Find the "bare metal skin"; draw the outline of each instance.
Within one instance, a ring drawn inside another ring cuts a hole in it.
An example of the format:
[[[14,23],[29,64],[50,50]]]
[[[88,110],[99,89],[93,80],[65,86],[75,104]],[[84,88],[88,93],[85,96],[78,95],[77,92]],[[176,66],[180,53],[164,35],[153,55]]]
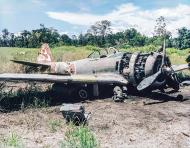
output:
[[[66,89],[68,85],[69,87],[68,91],[77,91],[80,98],[84,98],[88,97],[91,89],[94,96],[99,96],[99,85],[110,85],[118,88],[112,90],[121,90],[114,92],[114,97],[117,101],[118,98],[126,98],[127,89],[129,86],[140,91],[144,91],[158,89],[164,89],[166,86],[174,89],[177,91],[179,88],[179,82],[175,72],[183,70],[190,68],[190,64],[184,64],[176,66],[172,66],[170,60],[165,54],[165,49],[162,50],[162,52],[142,53],[138,52],[134,53],[120,52],[113,48],[111,48],[113,52],[104,51],[104,54],[101,54],[100,51],[95,51],[86,58],[85,59],[69,62],[54,62],[50,49],[48,44],[43,44],[39,52],[37,59],[37,63],[33,63],[24,61],[12,61],[16,63],[34,67],[40,67],[44,69],[50,69],[50,74],[0,74],[0,80],[7,81],[31,81],[48,82],[55,83],[54,87],[61,90]]]

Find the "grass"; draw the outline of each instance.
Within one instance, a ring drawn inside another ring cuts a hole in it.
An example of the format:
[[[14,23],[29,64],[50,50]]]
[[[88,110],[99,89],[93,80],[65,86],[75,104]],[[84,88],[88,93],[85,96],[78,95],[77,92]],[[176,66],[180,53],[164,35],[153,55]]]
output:
[[[4,148],[11,148],[9,147],[14,148],[24,148],[23,142],[20,136],[19,136],[15,133],[11,133],[9,136],[5,137],[1,143],[0,144],[1,147]]]
[[[7,72],[19,72],[21,68],[21,66],[17,64],[13,64],[13,63],[9,61],[12,59],[18,60],[22,60],[34,62],[36,61],[37,56],[39,49],[31,48],[17,48],[1,47],[0,50],[0,61],[1,65],[0,69],[0,73]],[[98,48],[91,46],[78,47],[70,46],[63,46],[59,47],[55,47],[51,49],[53,57],[54,57],[54,61],[69,61],[81,59],[86,57],[92,52],[90,51],[94,50]],[[174,48],[167,48],[167,54],[169,55],[171,60],[173,64],[180,64],[185,63],[185,59],[187,58],[188,53],[190,49],[183,50],[179,50]],[[121,51],[134,52],[140,51],[141,52],[148,52],[155,51],[159,48],[158,47],[151,45],[147,46],[141,47],[130,47],[125,49],[121,49]]]
[[[10,60],[21,60],[33,62],[37,62],[36,61],[38,55],[39,49],[35,48],[22,48],[4,47],[0,47],[0,61],[1,65],[0,69],[0,73],[11,72],[20,72],[22,67],[21,66],[17,64],[13,64]],[[87,57],[87,55],[89,55],[91,51],[95,49],[95,47],[91,46],[80,47],[68,46],[62,46],[60,47],[56,47],[51,49],[53,57],[54,57],[54,61],[68,61],[80,59]]]
[[[82,125],[80,126],[75,126],[72,124],[70,124],[67,129],[65,133],[65,136],[64,141],[61,142],[60,147],[63,148],[98,148],[99,146],[99,145],[94,135],[87,126]]]
[[[53,133],[58,131],[61,127],[62,125],[62,121],[57,119],[52,120],[52,119],[48,121],[48,126],[51,132],[53,132]]]
[[[167,53],[170,57],[172,64],[179,64],[186,63],[186,61],[185,61],[187,57],[189,54],[190,49],[182,50],[178,50],[174,48],[168,48],[167,51]]]
[[[160,47],[157,47],[153,45],[147,45],[149,46],[137,47],[132,47],[124,48],[120,49],[123,51],[132,52],[133,53],[138,51],[141,52],[150,52],[155,51]]]

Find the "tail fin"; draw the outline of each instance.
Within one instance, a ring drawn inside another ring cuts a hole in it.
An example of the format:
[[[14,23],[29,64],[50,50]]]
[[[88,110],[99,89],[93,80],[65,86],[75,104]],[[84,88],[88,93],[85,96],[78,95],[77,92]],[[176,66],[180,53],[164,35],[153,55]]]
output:
[[[41,64],[45,64],[53,62],[53,58],[48,44],[46,43],[44,43],[41,47],[40,51],[39,51],[37,59],[37,63]]]

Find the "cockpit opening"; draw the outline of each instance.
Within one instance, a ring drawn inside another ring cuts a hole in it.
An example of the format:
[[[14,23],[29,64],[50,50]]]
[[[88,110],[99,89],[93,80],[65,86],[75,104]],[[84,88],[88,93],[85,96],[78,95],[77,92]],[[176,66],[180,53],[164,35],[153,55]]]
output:
[[[118,51],[118,50],[113,47],[110,47],[110,48],[98,50],[94,50],[88,57],[89,58],[94,58],[92,59],[97,58],[104,58],[110,56],[108,55],[113,55],[119,52]]]

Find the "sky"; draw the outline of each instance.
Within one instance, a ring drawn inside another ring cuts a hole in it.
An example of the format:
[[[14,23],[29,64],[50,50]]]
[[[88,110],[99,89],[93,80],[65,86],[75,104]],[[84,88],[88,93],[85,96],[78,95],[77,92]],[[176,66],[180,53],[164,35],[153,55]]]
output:
[[[30,30],[39,28],[41,23],[48,27],[52,27],[58,30],[61,34],[65,33],[70,35],[75,34],[85,33],[89,27],[97,21],[106,20],[111,21],[112,25],[113,32],[123,31],[128,28],[136,28],[140,32],[145,35],[152,36],[156,22],[155,20],[160,16],[165,16],[167,23],[167,29],[172,32],[173,36],[177,35],[177,29],[182,27],[186,27],[190,30],[190,0],[0,0],[0,30],[7,28],[10,32],[17,33],[24,30]]]

